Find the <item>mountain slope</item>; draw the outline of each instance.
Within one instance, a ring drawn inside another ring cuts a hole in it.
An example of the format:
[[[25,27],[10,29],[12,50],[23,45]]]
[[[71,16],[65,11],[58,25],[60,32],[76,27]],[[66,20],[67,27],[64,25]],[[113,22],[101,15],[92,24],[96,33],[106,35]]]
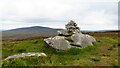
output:
[[[51,28],[38,26],[36,26],[32,27],[21,28],[10,30],[4,31],[2,32],[2,36],[3,40],[8,39],[25,39],[26,38],[39,36],[46,37],[53,36],[57,35],[57,30],[58,30],[60,29],[55,29]]]

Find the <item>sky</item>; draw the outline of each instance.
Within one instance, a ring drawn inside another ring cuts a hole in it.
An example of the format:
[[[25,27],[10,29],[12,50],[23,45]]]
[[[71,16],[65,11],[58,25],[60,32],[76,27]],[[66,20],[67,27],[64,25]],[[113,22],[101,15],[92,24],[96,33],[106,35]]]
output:
[[[118,28],[118,1],[120,0],[0,0],[0,24],[3,24],[1,25],[0,26],[0,30],[7,30],[19,28],[28,27],[37,26],[41,26],[53,28],[65,28],[65,24],[66,24],[71,20],[75,21],[77,23],[81,30],[117,30]]]

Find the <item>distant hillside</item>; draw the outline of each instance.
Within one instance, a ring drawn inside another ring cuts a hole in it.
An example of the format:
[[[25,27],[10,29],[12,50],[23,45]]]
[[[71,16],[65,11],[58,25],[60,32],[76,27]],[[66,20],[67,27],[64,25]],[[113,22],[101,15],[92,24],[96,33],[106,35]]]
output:
[[[25,39],[26,38],[39,36],[44,37],[54,36],[57,35],[57,31],[62,29],[56,29],[45,27],[37,26],[33,26],[35,27],[31,27],[21,28],[11,30],[3,31],[2,32],[2,36],[3,40],[8,39]]]
[[[57,35],[57,31],[59,30],[63,30],[61,29],[55,29],[47,27],[37,26],[33,26],[35,27],[30,27],[22,28],[14,29],[10,30],[2,31],[2,38],[3,40],[10,39],[14,39],[12,40],[16,39],[14,40],[23,39],[34,37],[46,37],[53,36]],[[86,34],[91,33],[89,34],[94,33],[105,33],[108,32],[106,33],[113,32],[119,32],[119,30],[107,30],[93,31],[83,31],[81,30],[82,33]]]

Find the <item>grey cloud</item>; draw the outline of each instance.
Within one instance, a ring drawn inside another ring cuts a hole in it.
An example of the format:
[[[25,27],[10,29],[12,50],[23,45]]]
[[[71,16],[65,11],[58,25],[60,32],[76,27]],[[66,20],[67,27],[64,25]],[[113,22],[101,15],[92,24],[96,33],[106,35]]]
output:
[[[31,4],[34,4],[31,2],[27,8],[28,8],[30,9],[26,9],[23,7],[27,5],[25,4],[24,3],[21,7],[21,3],[19,6],[18,4],[19,8],[17,8],[16,4],[15,6],[16,10],[12,9],[11,10],[9,7],[10,4],[3,8],[6,8],[5,12],[1,13],[4,15],[4,18],[1,18],[0,21],[7,21],[8,24],[8,21],[10,25],[11,22],[15,22],[17,24],[16,22],[22,22],[26,24],[37,23],[41,25],[41,23],[43,23],[48,22],[45,24],[43,24],[51,27],[54,27],[51,25],[56,25],[55,22],[61,22],[60,25],[64,25],[63,24],[68,22],[69,20],[67,19],[72,19],[76,21],[77,24],[79,21],[81,25],[90,23],[88,19],[88,23],[84,23],[82,19],[84,19],[84,22],[85,20],[86,22],[85,17],[87,17],[87,14],[90,14],[90,12],[100,11],[104,11],[105,13],[105,15],[104,14],[103,12],[103,17],[107,15],[111,17],[109,20],[109,21],[113,22],[112,25],[115,26],[113,25],[118,25],[117,22],[118,20],[112,16],[116,16],[115,17],[117,16],[118,9],[117,11],[118,7],[117,9],[117,3],[111,2],[98,2],[90,3],[86,4],[90,6],[85,7],[84,5],[80,5],[84,3],[81,3],[76,6],[83,6],[81,7],[77,7],[73,5],[73,3],[69,3],[69,0],[68,2],[67,0],[68,4],[64,4],[64,3],[57,2],[56,7],[53,7],[55,6],[49,8],[49,6],[46,6],[46,8],[42,8],[41,5],[37,4],[37,6]],[[56,11],[52,8],[59,8],[55,10],[58,10]],[[93,24],[97,25],[98,24],[94,23],[91,25],[91,28]],[[73,1],[75,5],[77,3],[73,0]],[[107,24],[109,24],[109,22],[104,22]],[[11,11],[7,10],[8,8],[9,8],[10,10]],[[33,7],[33,9],[31,8],[29,7]],[[16,27],[19,25],[14,26]],[[58,9],[62,8],[61,9],[61,10]],[[98,12],[97,12],[98,14],[100,13]],[[107,27],[108,26],[104,27],[107,28]],[[45,4],[47,3],[46,1]],[[40,11],[43,10],[45,11]],[[13,5],[12,7],[14,7]],[[63,9],[64,7],[65,9]],[[94,21],[94,19],[92,20]],[[48,24],[49,22],[49,26]],[[28,26],[27,24],[26,26]],[[43,5],[44,7],[44,4]],[[66,5],[66,8],[65,7]],[[7,26],[6,27],[7,29]]]
[[[25,19],[1,19],[1,21],[12,21],[19,22],[32,23],[39,23],[48,22],[52,23],[53,22],[64,22],[66,21],[61,19],[57,19],[53,20],[55,19],[43,18],[27,18]]]
[[[95,3],[90,7],[93,7],[92,10],[96,10],[94,9],[99,10],[103,10],[104,9],[106,13],[113,14],[117,15],[118,9],[118,3],[114,2],[103,2],[99,3]]]
[[[61,20],[57,19],[59,20],[54,20],[47,18],[34,18],[30,19],[25,19],[22,21],[30,23],[34,23],[47,22],[64,22],[64,20]]]

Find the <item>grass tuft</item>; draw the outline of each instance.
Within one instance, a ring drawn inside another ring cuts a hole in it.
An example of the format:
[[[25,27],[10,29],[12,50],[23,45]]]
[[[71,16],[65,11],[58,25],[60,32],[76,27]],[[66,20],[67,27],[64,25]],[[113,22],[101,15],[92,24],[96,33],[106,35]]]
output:
[[[100,58],[91,58],[92,61],[99,62],[100,60]]]

